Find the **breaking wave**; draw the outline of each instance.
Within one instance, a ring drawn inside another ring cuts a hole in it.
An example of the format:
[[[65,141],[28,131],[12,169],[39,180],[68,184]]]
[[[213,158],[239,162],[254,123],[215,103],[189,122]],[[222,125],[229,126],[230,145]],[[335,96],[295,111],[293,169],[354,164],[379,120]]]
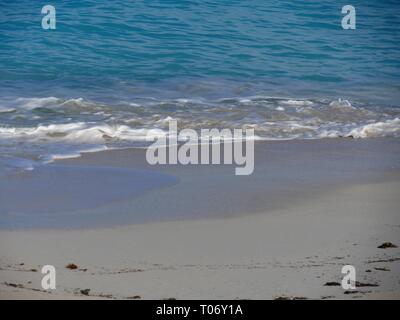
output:
[[[147,137],[157,137],[167,135],[169,120],[178,120],[178,129],[189,128],[196,130],[216,128],[241,129],[253,128],[255,132],[255,138],[264,140],[315,139],[347,137],[356,138],[400,137],[400,108],[365,105],[345,100],[311,99],[301,99],[259,96],[228,98],[215,100],[199,99],[159,99],[143,97],[131,101],[105,102],[97,102],[82,98],[64,99],[54,97],[36,98],[22,98],[6,100],[0,103],[0,148],[2,155],[12,159],[22,154],[24,158],[38,160],[78,156],[82,150],[99,150],[110,148],[144,146]]]
[[[86,143],[97,143],[110,142],[114,140],[141,141],[145,141],[147,136],[162,136],[166,133],[159,129],[134,129],[124,125],[115,125],[113,126],[105,124],[99,125],[80,122],[80,123],[61,124],[41,125],[35,128],[26,127],[18,128],[0,128],[0,138],[18,139],[22,139],[26,141],[42,143],[49,142],[64,142],[73,144]]]

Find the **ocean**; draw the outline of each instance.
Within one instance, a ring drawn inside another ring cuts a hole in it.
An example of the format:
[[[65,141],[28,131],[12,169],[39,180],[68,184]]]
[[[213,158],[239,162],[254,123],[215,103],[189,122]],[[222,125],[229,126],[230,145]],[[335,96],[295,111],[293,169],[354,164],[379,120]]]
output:
[[[257,140],[400,137],[400,1],[350,1],[356,10],[356,30],[344,30],[341,25],[343,4],[333,1],[232,0],[206,1],[51,1],[56,10],[56,30],[42,29],[42,2],[22,0],[17,2],[0,1],[0,166],[1,170],[30,169],[58,158],[79,156],[82,151],[145,146],[147,133],[156,136],[165,134],[170,119],[176,119],[180,128],[254,128]]]

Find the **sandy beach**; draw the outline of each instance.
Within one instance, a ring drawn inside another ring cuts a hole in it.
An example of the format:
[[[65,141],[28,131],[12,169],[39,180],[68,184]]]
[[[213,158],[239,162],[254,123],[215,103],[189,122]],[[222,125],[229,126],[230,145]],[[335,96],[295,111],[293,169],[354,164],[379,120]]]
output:
[[[232,300],[400,300],[400,1],[280,1],[61,1],[43,2],[22,0],[1,2],[0,25],[0,300],[75,300],[135,300],[135,315],[143,305],[143,311],[166,316],[240,315],[227,305],[247,304]],[[199,303],[198,310],[183,308],[182,300],[213,301],[206,313]],[[242,315],[247,317],[270,310],[253,301]],[[166,309],[166,300],[179,300],[176,308]]]
[[[339,139],[263,142],[255,144],[255,173],[247,177],[235,177],[233,166],[150,166],[146,163],[143,149],[115,150],[84,154],[81,158],[61,160],[42,168],[6,178],[12,187],[0,186],[4,214],[0,215],[0,299],[275,299],[279,298],[298,299],[400,299],[400,248],[377,248],[386,241],[400,246],[400,221],[399,210],[400,188],[400,143],[399,139],[378,139]],[[343,276],[340,271],[345,264],[356,267],[358,287],[355,291],[346,291],[339,285]],[[41,267],[48,264],[55,265],[57,273],[57,290],[41,289]],[[71,203],[71,199],[77,199],[78,206],[64,207],[60,204]],[[125,180],[110,178],[110,172],[125,176]],[[75,264],[75,269],[65,268],[69,264]],[[41,201],[32,201],[32,194]]]

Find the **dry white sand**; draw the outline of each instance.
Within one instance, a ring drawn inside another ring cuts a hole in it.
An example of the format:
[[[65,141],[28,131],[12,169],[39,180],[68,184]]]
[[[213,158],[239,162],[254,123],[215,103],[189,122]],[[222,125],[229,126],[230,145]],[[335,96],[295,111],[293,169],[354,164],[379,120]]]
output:
[[[392,205],[400,198],[400,185],[398,181],[359,185],[339,190],[310,203],[305,203],[295,208],[274,212],[267,215],[260,214],[243,217],[198,221],[171,222],[129,226],[98,230],[60,231],[1,232],[0,298],[52,298],[81,297],[79,289],[91,289],[89,298],[98,297],[126,298],[138,296],[144,299],[163,299],[167,298],[188,299],[270,299],[282,296],[316,298],[400,298],[400,249],[377,249],[378,245],[387,241],[399,241],[400,222],[398,208]],[[351,294],[345,294],[343,288],[324,286],[325,282],[342,280],[341,267],[347,264],[355,265],[357,272],[357,280],[364,283],[377,283],[379,287],[364,287]],[[53,264],[57,270],[57,289],[49,294],[32,290],[40,289],[41,273],[29,270],[39,270],[43,264]],[[69,270],[64,267],[69,263],[74,263],[84,270]],[[24,288],[15,288],[9,284],[19,284]],[[391,271],[381,271],[374,268],[386,268]]]

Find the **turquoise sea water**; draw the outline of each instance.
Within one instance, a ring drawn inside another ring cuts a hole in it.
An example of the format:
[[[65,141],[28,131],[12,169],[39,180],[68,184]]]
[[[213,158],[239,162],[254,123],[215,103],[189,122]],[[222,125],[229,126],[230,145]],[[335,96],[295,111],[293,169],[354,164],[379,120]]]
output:
[[[0,1],[0,162],[26,167],[27,163],[49,159],[50,155],[67,155],[89,148],[135,145],[150,129],[155,135],[165,131],[168,119],[176,118],[182,127],[252,127],[259,137],[267,139],[298,139],[302,138],[400,136],[400,71],[400,4],[397,0],[373,1],[351,0],[357,15],[357,30],[343,30],[341,24],[343,3],[335,1],[237,0],[201,1],[51,1],[56,10],[56,30],[43,30],[41,25],[43,1]]]

